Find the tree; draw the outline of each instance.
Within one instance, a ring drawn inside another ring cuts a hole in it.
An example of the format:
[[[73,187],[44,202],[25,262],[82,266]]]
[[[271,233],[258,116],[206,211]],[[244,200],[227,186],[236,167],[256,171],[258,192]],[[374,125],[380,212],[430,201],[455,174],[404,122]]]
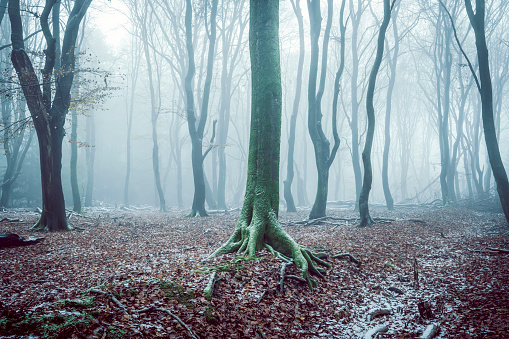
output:
[[[295,93],[291,117],[290,120],[290,128],[288,144],[288,156],[286,178],[284,181],[284,196],[287,208],[287,212],[296,212],[295,202],[292,193],[292,186],[294,175],[294,159],[295,139],[296,123],[299,109],[302,86],[302,77],[305,51],[304,32],[304,25],[302,12],[300,8],[300,0],[291,0],[292,7],[298,22],[299,36],[299,55],[297,71]]]
[[[282,100],[281,76],[279,50],[279,0],[250,0],[250,44],[252,95],[251,126],[249,148],[248,172],[244,202],[236,228],[229,240],[209,256],[236,252],[255,258],[256,251],[265,248],[291,258],[302,271],[303,276],[312,287],[315,283],[309,274],[315,273],[320,276],[322,269],[315,266],[315,263],[327,264],[306,248],[298,244],[283,230],[278,221],[279,191],[279,168]]]
[[[387,208],[389,210],[394,210],[394,200],[390,190],[388,174],[389,172],[389,156],[391,140],[390,130],[391,120],[392,96],[395,84],[397,65],[399,53],[399,44],[400,46],[397,21],[396,21],[399,10],[399,5],[394,12],[392,25],[394,37],[394,49],[391,57],[389,52],[390,76],[386,98],[385,132],[382,166],[382,185]]]
[[[337,132],[336,117],[337,112],[333,111],[333,127],[334,146],[330,151],[330,143],[323,132],[321,120],[322,120],[321,103],[324,91],[327,68],[327,56],[329,39],[333,13],[333,4],[332,0],[328,0],[328,16],[323,41],[320,80],[318,88],[317,87],[318,64],[319,52],[318,42],[321,29],[321,23],[320,0],[307,0],[310,23],[311,57],[310,64],[308,94],[308,128],[309,134],[313,143],[318,176],[317,190],[314,203],[309,215],[309,219],[315,219],[325,216],[328,191],[328,185],[329,171],[338,149],[340,140]]]
[[[52,101],[52,83],[51,79],[57,56],[56,40],[49,29],[48,18],[50,12],[55,4],[56,0],[47,0],[40,21],[47,45],[45,52],[45,64],[42,77],[42,88],[31,61],[24,48],[23,33],[19,0],[9,0],[9,16],[11,24],[11,35],[12,49],[11,60],[16,71],[33,120],[39,143],[43,205],[41,216],[34,228],[54,231],[71,229],[66,217],[61,175],[62,141],[65,133],[64,129],[65,117],[68,111],[70,103],[70,93],[74,76],[75,58],[75,46],[80,24],[92,0],[76,0],[69,15],[65,29],[61,49],[60,62],[62,71],[55,75],[55,94]],[[60,21],[52,22],[58,25]]]
[[[380,67],[383,55],[385,35],[390,20],[392,8],[396,0],[393,0],[392,5],[389,0],[384,0],[383,4],[384,8],[384,16],[380,28],[378,36],[376,56],[372,69],[370,73],[368,87],[366,97],[366,108],[368,120],[368,125],[365,144],[362,156],[364,171],[362,190],[359,197],[360,227],[364,227],[370,225],[372,221],[369,211],[369,204],[368,204],[372,181],[371,150],[373,141],[375,124],[375,114],[373,101],[377,75]]]
[[[471,71],[476,78],[476,82],[481,98],[482,119],[483,123],[485,141],[492,170],[500,200],[507,221],[509,224],[509,183],[506,171],[502,161],[499,148],[494,120],[493,109],[493,92],[490,72],[489,55],[486,41],[485,28],[485,0],[476,0],[475,12],[473,11],[471,0],[465,0],[465,6],[470,23],[474,31],[477,53],[479,69],[479,81],[469,61]]]
[[[159,163],[159,151],[157,127],[157,122],[160,114],[161,106],[161,82],[159,65],[155,55],[153,60],[149,50],[148,31],[150,26],[148,9],[148,4],[146,1],[140,19],[139,17],[141,38],[143,45],[143,49],[147,67],[150,94],[151,110],[152,141],[153,145],[152,150],[152,161],[155,184],[159,200],[159,208],[162,212],[166,211],[166,204],[160,178]],[[155,72],[153,72],[152,63],[155,62]],[[156,80],[153,79],[155,75]]]
[[[186,46],[188,54],[188,71],[185,78],[184,84],[186,96],[186,104],[188,127],[192,145],[192,162],[194,185],[194,195],[192,207],[189,216],[208,216],[205,207],[205,181],[203,169],[203,165],[204,159],[208,152],[203,153],[202,147],[205,125],[207,117],[214,58],[216,34],[216,17],[218,0],[213,0],[212,5],[210,19],[210,33],[208,33],[209,45],[207,64],[207,73],[204,86],[203,99],[201,107],[201,113],[197,123],[197,117],[195,111],[194,97],[192,87],[192,82],[195,72],[194,50],[192,38],[192,16],[193,8],[190,0],[186,0],[185,24]]]
[[[226,178],[227,174],[226,157],[226,147],[230,122],[231,110],[232,90],[234,89],[233,78],[234,72],[238,67],[239,62],[247,44],[245,42],[244,33],[248,21],[245,8],[246,0],[234,1],[222,0],[222,26],[219,33],[221,42],[222,57],[221,88],[218,125],[217,142],[220,147],[216,148],[218,161],[217,200],[218,208],[222,209],[226,209]],[[227,17],[231,17],[231,23],[226,22]],[[229,8],[231,4],[234,8]]]

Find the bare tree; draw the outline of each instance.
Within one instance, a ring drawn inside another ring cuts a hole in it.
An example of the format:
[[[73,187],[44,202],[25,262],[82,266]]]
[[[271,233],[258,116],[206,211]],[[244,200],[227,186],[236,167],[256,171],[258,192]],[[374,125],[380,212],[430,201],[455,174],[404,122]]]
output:
[[[392,9],[396,0],[393,0],[392,5],[389,0],[383,0],[384,13],[383,20],[381,24],[378,36],[376,56],[370,75],[366,97],[366,108],[368,120],[368,128],[366,136],[366,140],[362,156],[364,171],[363,183],[361,193],[359,197],[360,227],[364,227],[369,225],[373,222],[369,212],[369,195],[371,190],[372,180],[371,151],[373,140],[375,124],[375,114],[373,101],[377,75],[382,61],[383,56],[385,35],[390,21]]]
[[[61,176],[62,140],[63,140],[65,119],[70,103],[70,93],[74,76],[75,56],[75,45],[80,23],[92,0],[77,0],[74,4],[66,25],[61,50],[61,72],[57,75],[54,83],[60,84],[55,89],[55,94],[52,101],[52,86],[51,75],[56,61],[56,39],[52,36],[48,22],[48,16],[56,1],[52,0],[47,0],[40,21],[47,45],[45,52],[45,65],[42,77],[42,88],[31,61],[24,48],[23,32],[19,0],[9,0],[9,16],[11,23],[11,35],[12,49],[11,60],[15,68],[25,96],[35,127],[39,142],[43,206],[41,217],[33,228],[45,229],[53,231],[70,229],[66,216]]]

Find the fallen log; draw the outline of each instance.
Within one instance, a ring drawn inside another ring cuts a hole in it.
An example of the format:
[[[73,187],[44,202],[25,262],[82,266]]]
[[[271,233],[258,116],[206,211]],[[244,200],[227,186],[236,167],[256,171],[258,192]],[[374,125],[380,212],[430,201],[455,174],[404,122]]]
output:
[[[428,325],[421,336],[420,335],[419,339],[430,339],[434,337],[438,332],[439,328],[438,324],[433,323],[429,325]]]
[[[379,325],[367,331],[364,335],[363,339],[368,339],[377,338],[375,337],[379,334],[377,333],[384,333],[388,331],[388,330],[387,326],[383,325]]]
[[[211,300],[213,294],[214,286],[216,279],[217,272],[214,271],[211,275],[207,284],[203,292],[207,300]]]
[[[392,312],[392,308],[388,307],[384,307],[386,308],[377,308],[369,310],[367,314],[367,320],[370,321],[374,318],[381,315],[390,315]]]
[[[23,237],[13,233],[7,233],[3,234],[0,234],[0,248],[9,247],[13,247],[26,246],[36,244],[43,241],[46,238],[42,237],[41,238],[29,237]]]

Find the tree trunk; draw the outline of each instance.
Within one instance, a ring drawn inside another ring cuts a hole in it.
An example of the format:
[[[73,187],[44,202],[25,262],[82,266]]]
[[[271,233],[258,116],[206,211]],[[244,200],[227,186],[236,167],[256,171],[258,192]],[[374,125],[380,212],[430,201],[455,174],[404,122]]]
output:
[[[77,111],[74,108],[71,113],[72,117],[71,136],[71,147],[70,170],[71,183],[73,202],[73,211],[81,214],[81,200],[78,183],[77,167],[78,153],[77,135],[78,115]]]
[[[19,0],[9,0],[9,14],[11,25],[11,38],[13,50],[11,56],[11,60],[16,71],[38,136],[40,155],[43,209],[41,216],[34,228],[54,231],[71,229],[66,218],[64,197],[62,189],[61,174],[62,141],[65,133],[64,128],[65,118],[69,108],[70,100],[70,93],[74,76],[75,60],[75,43],[80,24],[92,0],[79,0],[75,1],[66,26],[62,45],[61,64],[63,72],[58,73],[54,82],[59,84],[55,90],[53,102],[51,102],[51,74],[55,61],[55,38],[52,37],[47,24],[47,17],[54,3],[47,2],[41,16],[41,23],[48,47],[45,51],[46,61],[43,76],[42,90],[31,62],[24,49],[23,30],[20,13]]]
[[[350,15],[352,22],[351,49],[352,56],[351,91],[351,118],[350,122],[351,134],[351,150],[352,163],[354,174],[355,184],[356,202],[359,201],[360,194],[362,187],[362,177],[359,153],[359,137],[358,116],[360,103],[358,99],[358,83],[359,63],[358,48],[357,43],[359,27],[363,10],[360,5],[355,14],[354,9],[353,0],[350,0],[349,5],[350,11]],[[358,211],[358,202],[355,206],[355,211]]]
[[[479,89],[481,97],[482,107],[482,119],[483,123],[485,140],[489,158],[501,203],[507,221],[509,224],[509,181],[500,154],[493,114],[493,100],[492,85],[489,64],[489,57],[484,28],[485,26],[485,0],[476,0],[476,11],[474,14],[470,0],[465,0],[465,4],[470,22],[475,33],[476,46],[478,58],[480,85]]]
[[[368,204],[372,181],[371,150],[373,141],[375,124],[375,117],[373,101],[377,75],[380,67],[383,55],[385,35],[391,16],[391,7],[390,0],[384,0],[384,15],[382,23],[380,27],[377,44],[377,51],[373,67],[370,74],[366,98],[366,107],[368,122],[368,126],[365,145],[362,153],[362,157],[364,168],[364,173],[362,189],[359,199],[360,227],[364,227],[369,225],[373,222],[369,212],[369,206]]]
[[[304,36],[304,26],[302,13],[300,7],[300,0],[292,1],[291,3],[298,22],[299,36],[299,55],[296,82],[296,86],[292,112],[290,120],[290,128],[288,144],[288,156],[286,178],[284,181],[284,197],[286,202],[287,212],[297,212],[292,192],[292,186],[294,175],[294,156],[295,142],[296,124],[299,108],[302,87],[303,67],[305,51]]]
[[[307,249],[297,244],[283,229],[277,221],[279,201],[279,166],[282,98],[279,51],[278,21],[279,17],[279,0],[250,0],[250,42],[252,82],[252,97],[251,128],[249,148],[248,173],[243,207],[235,230],[230,239],[209,257],[236,251],[250,257],[255,257],[256,251],[265,248],[292,258],[301,270],[303,277],[307,279],[311,287],[314,282],[308,274],[313,273],[321,274],[314,263],[324,263]]]
[[[87,146],[85,154],[86,158],[87,178],[87,182],[85,194],[85,206],[89,207],[92,206],[93,197],[94,181],[94,175],[95,153],[95,123],[94,112],[90,111],[86,119],[86,140]]]
[[[192,5],[190,0],[186,0],[185,28],[186,40],[186,46],[188,54],[188,70],[185,80],[185,86],[187,109],[188,127],[192,145],[192,162],[194,186],[194,195],[192,207],[189,216],[207,216],[205,205],[206,194],[203,167],[204,156],[202,150],[202,142],[204,134],[204,130],[208,112],[208,107],[212,77],[215,48],[216,32],[216,20],[218,0],[213,0],[212,5],[210,19],[210,33],[208,36],[209,43],[206,78],[205,80],[201,108],[201,112],[198,123],[194,107],[194,97],[192,89],[192,82],[195,72],[194,51],[192,37]]]
[[[318,178],[317,189],[314,203],[309,215],[309,219],[314,219],[326,216],[326,207],[328,191],[328,186],[329,170],[339,146],[339,138],[337,134],[336,117],[336,112],[333,113],[334,148],[330,151],[330,143],[323,132],[322,125],[321,101],[323,96],[326,76],[328,45],[333,14],[333,4],[332,0],[328,0],[328,12],[327,21],[324,33],[319,87],[317,88],[318,65],[319,51],[318,42],[321,29],[321,21],[320,0],[308,1],[308,9],[310,21],[311,58],[310,63],[308,95],[308,131],[314,146],[315,160]]]
[[[397,64],[399,53],[399,36],[397,26],[397,14],[399,11],[399,5],[398,8],[394,13],[393,20],[393,29],[395,45],[392,57],[389,61],[390,65],[390,76],[386,99],[385,133],[382,167],[382,185],[387,208],[389,210],[394,210],[394,200],[391,193],[390,188],[388,175],[389,171],[389,156],[391,140],[390,128],[391,120],[392,98],[396,77]]]

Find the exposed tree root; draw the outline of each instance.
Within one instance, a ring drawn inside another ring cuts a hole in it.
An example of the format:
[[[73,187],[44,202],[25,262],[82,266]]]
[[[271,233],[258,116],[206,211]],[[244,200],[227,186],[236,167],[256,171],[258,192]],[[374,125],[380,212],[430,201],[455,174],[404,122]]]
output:
[[[419,339],[430,339],[434,337],[438,332],[439,328],[438,324],[433,323],[433,324],[428,325],[421,336],[420,335]]]
[[[280,293],[283,293],[284,291],[284,283],[286,267],[292,264],[293,262],[293,260],[289,261],[286,261],[286,259],[281,268],[280,275],[280,284],[279,282],[280,288]]]
[[[174,318],[181,325],[186,329],[191,337],[195,339],[198,339],[198,337],[190,327],[182,321],[179,317],[168,310],[162,308],[158,308],[153,305],[141,310],[135,311],[137,313],[143,313],[157,311],[166,313]]]
[[[379,325],[371,329],[366,332],[363,338],[365,339],[369,339],[376,338],[376,337],[378,334],[379,333],[384,333],[388,331],[388,330],[387,326],[383,325]]]
[[[282,258],[286,258],[285,262],[291,258],[296,265],[302,272],[302,277],[307,281],[308,285],[312,288],[316,285],[316,281],[311,277],[311,274],[324,278],[323,273],[324,269],[316,265],[318,264],[330,268],[330,264],[319,258],[321,256],[298,244],[283,230],[278,221],[275,213],[264,199],[257,199],[251,203],[245,202],[235,230],[229,240],[225,243],[208,257],[209,258],[222,254],[236,252],[249,258],[254,258],[256,255],[256,251],[264,248],[268,249],[273,255]]]
[[[338,254],[333,256],[333,258],[345,259],[345,258],[349,260],[350,262],[354,262],[357,266],[358,267],[360,267],[361,263],[360,260],[356,259],[354,256],[349,253],[341,253],[343,254]]]

